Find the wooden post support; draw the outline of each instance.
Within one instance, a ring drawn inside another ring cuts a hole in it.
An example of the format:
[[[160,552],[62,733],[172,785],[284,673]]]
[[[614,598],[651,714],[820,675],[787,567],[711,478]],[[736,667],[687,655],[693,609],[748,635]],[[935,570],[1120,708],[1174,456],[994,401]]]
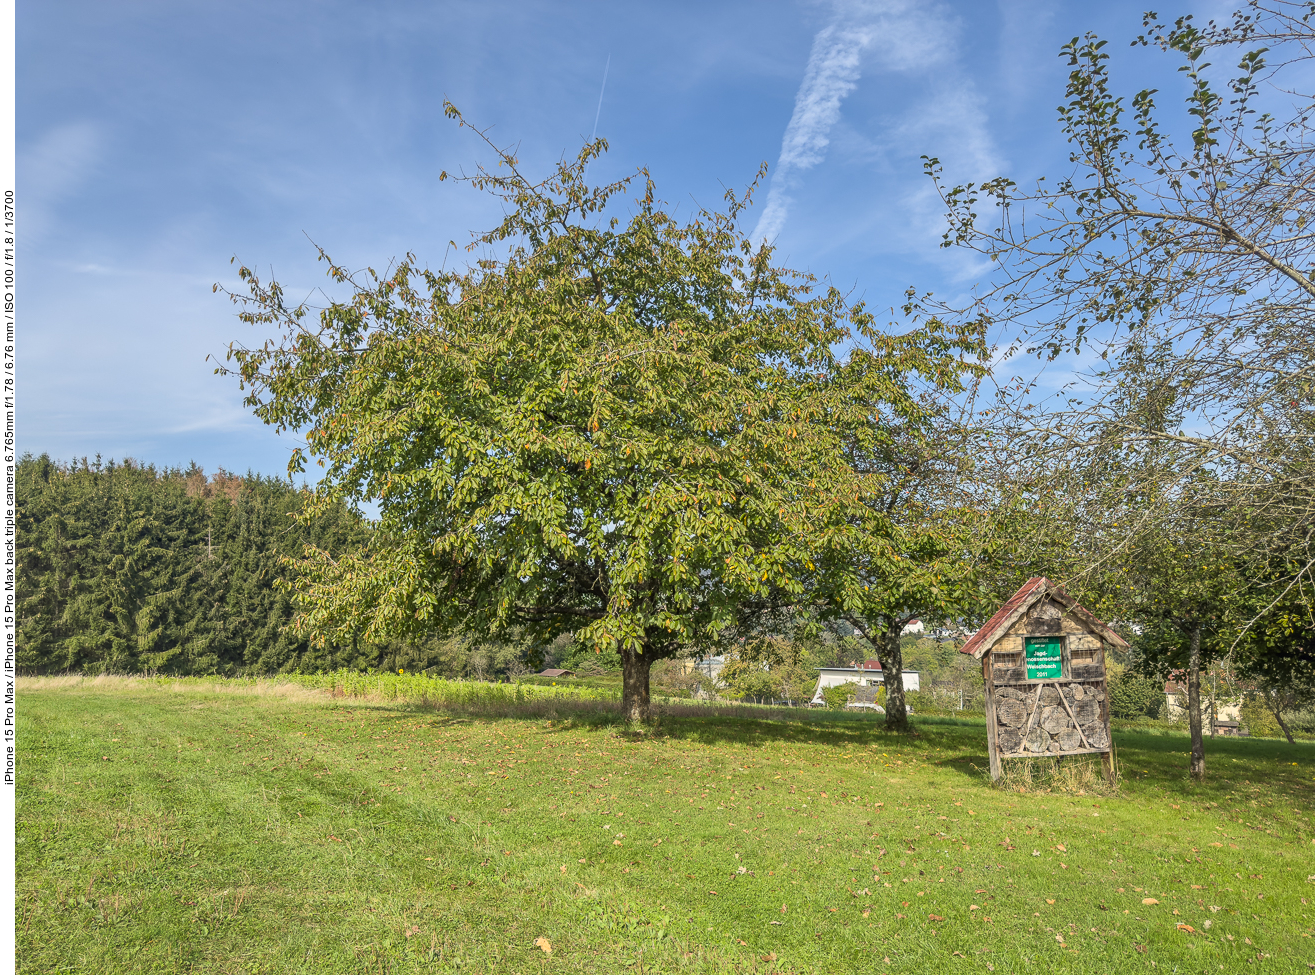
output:
[[[1115,778],[1115,773],[1112,747],[1101,753],[1101,758],[1104,777],[1106,781],[1112,783]]]
[[[991,654],[983,654],[982,662],[985,694],[985,707],[987,724],[989,769],[993,782],[998,782],[1002,775],[1002,765],[997,744],[997,730],[996,697],[992,679],[991,666]]]

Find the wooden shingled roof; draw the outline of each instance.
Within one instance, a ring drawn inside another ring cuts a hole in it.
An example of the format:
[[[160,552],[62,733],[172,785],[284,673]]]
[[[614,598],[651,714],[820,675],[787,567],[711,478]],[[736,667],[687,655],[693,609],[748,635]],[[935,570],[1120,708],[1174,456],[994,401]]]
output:
[[[1060,587],[1044,577],[1033,577],[1018,590],[981,629],[965,642],[959,651],[979,659],[1036,603],[1047,595],[1063,606],[1066,613],[1081,622],[1090,630],[1115,647],[1127,648],[1129,644],[1113,630],[1082,607]]]

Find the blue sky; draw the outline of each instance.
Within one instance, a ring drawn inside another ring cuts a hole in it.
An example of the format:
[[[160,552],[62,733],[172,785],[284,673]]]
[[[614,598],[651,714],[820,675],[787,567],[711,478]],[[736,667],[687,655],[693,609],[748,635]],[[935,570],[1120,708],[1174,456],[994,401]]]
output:
[[[438,265],[447,245],[493,223],[497,211],[475,191],[436,179],[441,170],[471,169],[488,151],[441,115],[445,96],[501,143],[515,143],[528,170],[541,173],[597,130],[612,150],[590,173],[600,180],[648,165],[664,198],[686,209],[719,203],[724,186],[743,187],[766,160],[774,180],[750,219],[774,236],[787,263],[825,275],[879,309],[898,303],[908,285],[950,296],[967,292],[985,271],[969,255],[939,249],[940,209],[921,170],[920,155],[936,155],[960,180],[1005,174],[1021,181],[1063,171],[1067,151],[1054,121],[1066,74],[1058,45],[1087,29],[1109,37],[1126,90],[1176,81],[1156,55],[1126,47],[1140,29],[1142,3],[1044,3],[1039,0],[660,3],[412,2],[42,2],[19,5],[17,127],[21,285],[19,365],[20,448],[65,459],[86,454],[281,475],[294,440],[273,435],[245,410],[235,381],[211,374],[229,341],[254,338],[212,286],[235,284],[231,258],[275,273],[291,294],[309,293],[324,280],[311,239],[348,266],[381,265],[409,250]],[[1230,5],[1195,3],[1162,14],[1222,15]]]

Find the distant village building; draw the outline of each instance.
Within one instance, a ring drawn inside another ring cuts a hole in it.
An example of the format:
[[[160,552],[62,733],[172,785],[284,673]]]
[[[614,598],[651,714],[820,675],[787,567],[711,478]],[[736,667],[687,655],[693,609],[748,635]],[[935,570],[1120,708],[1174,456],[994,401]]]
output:
[[[722,655],[709,656],[686,662],[685,673],[696,671],[708,677],[710,684],[715,685],[719,683],[719,675],[725,666],[726,658]]]
[[[875,659],[869,659],[862,663],[847,667],[840,666],[818,668],[819,678],[810,704],[817,705],[823,703],[823,692],[830,687],[851,683],[858,685],[859,689],[871,687],[879,689],[884,686],[884,677],[880,662]],[[906,693],[920,690],[919,671],[903,670],[902,681]],[[876,707],[875,694],[866,695],[860,692],[855,694],[855,705]]]
[[[901,629],[901,635],[919,635],[925,633],[925,626],[920,619],[912,619]]]
[[[956,625],[947,625],[936,628],[926,635],[939,642],[947,642],[970,639],[975,635],[975,631]]]
[[[560,677],[575,677],[574,671],[563,669],[545,669],[536,676],[538,676],[556,679]]]
[[[1225,698],[1213,695],[1209,686],[1203,681],[1201,700],[1202,721],[1207,729],[1214,723],[1216,734],[1239,734],[1235,729],[1240,726],[1243,700],[1240,692]],[[1164,718],[1173,722],[1187,720],[1188,714],[1186,682],[1172,679],[1165,682],[1163,690],[1166,698]]]

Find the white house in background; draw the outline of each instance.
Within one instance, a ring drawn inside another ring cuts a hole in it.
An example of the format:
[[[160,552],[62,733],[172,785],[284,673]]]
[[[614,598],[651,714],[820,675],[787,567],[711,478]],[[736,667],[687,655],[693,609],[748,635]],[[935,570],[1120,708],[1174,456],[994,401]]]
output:
[[[1210,694],[1210,686],[1202,686],[1200,703],[1203,722],[1208,730],[1210,723],[1211,704],[1214,705],[1216,723],[1241,724],[1242,695],[1237,694],[1228,698],[1218,697],[1212,700]],[[1164,684],[1164,692],[1166,699],[1165,718],[1174,722],[1187,719],[1189,715],[1187,697],[1188,689],[1185,681],[1181,682],[1171,679]]]
[[[726,659],[724,655],[717,655],[700,658],[687,664],[687,671],[697,671],[707,676],[712,684],[716,685],[719,681],[719,676],[725,665]]]
[[[925,626],[920,619],[912,619],[901,629],[901,635],[918,635],[925,633]]]
[[[845,667],[827,667],[819,668],[819,678],[811,704],[823,704],[823,692],[827,688],[853,682],[861,687],[884,687],[884,675],[879,661],[871,658],[860,665]],[[919,671],[905,670],[902,673],[902,682],[906,693],[920,690]]]

